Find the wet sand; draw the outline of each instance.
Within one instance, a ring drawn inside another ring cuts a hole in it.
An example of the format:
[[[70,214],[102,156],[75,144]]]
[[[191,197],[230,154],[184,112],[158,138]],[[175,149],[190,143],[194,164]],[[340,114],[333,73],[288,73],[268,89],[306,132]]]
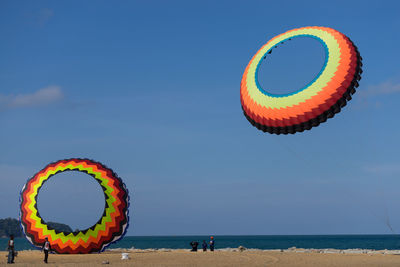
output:
[[[368,254],[350,254],[332,253],[304,252],[254,251],[247,250],[242,252],[235,251],[191,252],[187,250],[134,250],[130,251],[120,250],[108,251],[99,254],[77,255],[67,255],[49,254],[49,265],[58,266],[135,266],[233,266],[319,266],[400,266],[400,255]],[[16,257],[14,266],[43,266],[43,254],[38,251],[20,251],[18,257]],[[0,266],[6,265],[6,251],[0,251]],[[121,260],[121,252],[129,252],[130,260]],[[110,264],[102,264],[107,261]]]

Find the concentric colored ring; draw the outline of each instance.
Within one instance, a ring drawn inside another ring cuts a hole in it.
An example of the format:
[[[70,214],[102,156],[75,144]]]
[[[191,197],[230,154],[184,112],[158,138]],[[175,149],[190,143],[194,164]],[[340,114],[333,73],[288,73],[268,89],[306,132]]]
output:
[[[246,68],[242,78],[240,94],[242,108],[246,117],[252,125],[265,132],[280,134],[296,133],[308,130],[332,117],[342,109],[351,98],[361,78],[362,68],[362,61],[357,48],[347,36],[333,29],[325,27],[305,27],[291,30],[275,37],[266,43],[253,57]],[[263,59],[268,57],[279,45],[294,38],[303,36],[314,38],[324,45],[326,56],[324,66],[315,78],[306,86],[289,94],[272,94],[261,88],[257,79],[258,69]]]
[[[34,176],[28,180],[21,191],[20,200],[20,220],[23,231],[27,239],[37,248],[41,248],[47,236],[53,250],[58,253],[67,254],[89,253],[102,251],[109,245],[119,240],[125,235],[129,222],[128,210],[129,206],[129,197],[127,188],[120,178],[110,169],[100,163],[86,159],[73,158],[55,162],[48,165]],[[49,178],[58,173],[67,171],[77,171],[86,173],[94,177],[99,183],[103,190],[105,198],[105,208],[102,216],[96,224],[85,230],[71,233],[67,232],[60,232],[48,226],[40,216],[37,207],[37,197],[40,189]]]

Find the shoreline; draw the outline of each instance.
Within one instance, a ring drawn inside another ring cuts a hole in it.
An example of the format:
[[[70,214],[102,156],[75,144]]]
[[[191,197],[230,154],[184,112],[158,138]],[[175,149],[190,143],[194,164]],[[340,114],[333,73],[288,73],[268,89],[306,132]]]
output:
[[[285,266],[312,267],[326,266],[330,267],[345,266],[351,267],[366,266],[400,266],[400,251],[347,250],[343,251],[331,249],[316,250],[310,249],[291,248],[286,250],[274,250],[246,249],[241,251],[237,248],[218,249],[213,252],[209,251],[205,252],[201,251],[191,252],[187,249],[108,249],[104,253],[82,254],[49,254],[49,265],[64,266],[101,266],[105,265],[122,266],[139,266],[144,267],[165,266],[169,267],[182,266],[208,266],[225,267],[236,266],[240,267],[255,266],[270,266],[281,267]],[[43,253],[37,250],[25,250],[18,251],[18,255],[15,259],[15,266],[43,266]],[[6,264],[7,251],[0,251],[0,265]],[[121,259],[123,254],[125,254],[126,260]]]
[[[400,250],[393,250],[387,249],[381,250],[356,248],[352,249],[342,249],[326,248],[322,249],[308,248],[301,248],[293,247],[286,249],[269,249],[247,248],[240,246],[237,248],[229,248],[231,247],[215,249],[214,253],[215,252],[263,252],[286,253],[307,253],[330,254],[360,254],[375,255],[379,254],[384,255],[400,255]],[[102,252],[89,253],[93,255],[102,254],[109,252],[112,253],[138,253],[161,252],[189,252],[196,253],[196,252],[191,252],[189,248],[158,248],[138,249],[133,247],[131,248],[115,248],[107,249]],[[42,250],[36,249],[29,249],[25,250],[15,250],[20,253],[27,252],[39,252]],[[51,253],[57,255],[90,255],[88,254],[61,254]],[[204,253],[200,247],[197,253]],[[205,253],[212,253],[209,249]],[[1,253],[6,251],[0,251]]]
[[[287,236],[283,237],[271,236],[216,236],[217,244],[217,248],[222,249],[234,249],[242,246],[250,249],[271,250],[279,249],[286,250],[295,247],[305,250],[338,250],[348,252],[352,250],[378,251],[391,250],[400,250],[400,236],[396,235],[357,235],[347,236],[337,235],[329,236]],[[165,236],[161,237],[155,236],[146,237],[126,236],[117,243],[111,244],[106,249],[128,249],[132,248],[141,249],[191,249],[189,243],[194,240],[201,244],[202,240],[208,240],[209,236]],[[36,249],[26,238],[15,238],[16,248],[22,250]],[[0,238],[0,249],[6,249],[8,238]]]
[[[299,248],[293,247],[286,249],[267,249],[247,248],[240,246],[237,248],[225,248],[215,249],[215,251],[228,252],[242,252],[246,251],[253,252],[269,252],[292,253],[311,253],[334,254],[369,254],[396,255],[400,255],[400,250],[392,250],[384,249],[386,250],[363,249],[358,248],[352,249],[339,249],[327,248],[323,249],[305,248]],[[179,249],[159,248],[139,249],[133,248],[129,249],[123,248],[114,248],[112,249],[107,249],[105,252],[109,251],[114,252],[158,252],[187,251],[191,252],[190,249]],[[197,252],[203,252],[200,248]],[[210,250],[205,251],[212,253]]]

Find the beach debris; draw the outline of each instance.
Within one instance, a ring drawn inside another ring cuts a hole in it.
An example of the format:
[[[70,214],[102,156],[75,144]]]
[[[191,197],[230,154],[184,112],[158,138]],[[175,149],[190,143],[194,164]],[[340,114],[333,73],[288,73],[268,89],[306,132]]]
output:
[[[295,249],[294,252],[298,253],[302,253],[311,252],[307,249],[304,249],[298,248],[299,249]]]
[[[102,264],[110,264],[110,262],[108,261],[102,261]]]
[[[158,248],[158,251],[163,252],[171,252],[171,249],[164,248],[160,248],[159,250]]]
[[[360,254],[373,255],[377,254],[384,255],[400,255],[400,250],[389,250],[385,249],[385,250],[363,249],[358,248],[350,249],[332,249],[334,248],[318,249],[310,248],[310,249],[291,247],[292,248],[284,249],[273,250],[267,249],[262,251],[274,251],[290,253],[312,253],[333,254]],[[254,249],[248,249],[247,250],[251,251]]]
[[[320,252],[330,254],[340,254],[341,252],[340,250],[336,249],[324,249]]]
[[[386,250],[363,249],[358,248],[346,249],[339,249],[327,248],[323,249],[307,248],[301,248],[293,247],[286,249],[262,249],[248,248],[240,246],[236,248],[230,248],[230,247],[218,249],[215,251],[232,252],[240,252],[245,250],[250,252],[265,251],[273,252],[292,253],[310,253],[333,254],[354,254],[377,255],[377,254],[384,255],[400,255],[400,250],[392,250],[384,249]],[[161,248],[159,249],[109,249],[106,251],[113,251],[116,253],[128,254],[128,258],[130,253],[150,253],[157,252],[188,251],[185,249],[177,249]]]
[[[238,249],[241,253],[242,252],[245,250],[246,250],[246,248],[242,246],[239,246]]]
[[[400,255],[400,251],[398,250],[384,250],[383,252],[384,256],[385,254],[390,255]]]
[[[361,249],[348,249],[344,251],[344,254],[362,254],[367,252],[363,252],[365,251]]]
[[[231,248],[229,247],[225,248],[217,249],[220,251],[237,252],[236,251],[238,250],[236,248]]]
[[[121,256],[122,254],[121,260],[129,260],[130,259],[129,254],[130,253],[122,253]]]

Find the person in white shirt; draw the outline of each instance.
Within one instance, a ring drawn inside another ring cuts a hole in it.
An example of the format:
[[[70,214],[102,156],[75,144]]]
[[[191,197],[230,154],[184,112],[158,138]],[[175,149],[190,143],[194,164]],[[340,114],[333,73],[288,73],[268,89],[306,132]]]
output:
[[[210,251],[214,251],[215,242],[214,241],[214,237],[212,236],[211,235],[209,244],[210,250]]]
[[[51,247],[50,242],[49,242],[47,237],[45,237],[45,243],[43,244],[42,251],[43,251],[45,255],[44,260],[45,263],[48,263],[48,254],[51,249]]]

